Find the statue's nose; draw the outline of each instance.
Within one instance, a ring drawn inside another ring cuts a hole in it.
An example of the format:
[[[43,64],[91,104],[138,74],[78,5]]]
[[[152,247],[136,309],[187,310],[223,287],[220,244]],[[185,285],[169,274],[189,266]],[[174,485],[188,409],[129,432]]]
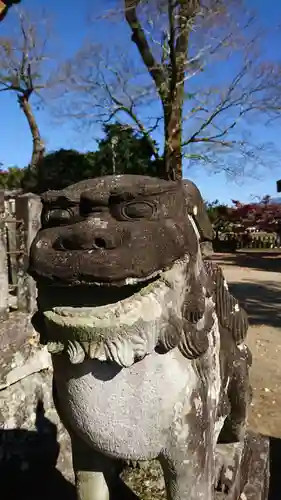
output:
[[[54,248],[58,250],[110,250],[115,249],[127,243],[129,238],[129,233],[128,231],[118,227],[114,224],[94,218],[77,224],[68,232],[59,236],[54,245]]]

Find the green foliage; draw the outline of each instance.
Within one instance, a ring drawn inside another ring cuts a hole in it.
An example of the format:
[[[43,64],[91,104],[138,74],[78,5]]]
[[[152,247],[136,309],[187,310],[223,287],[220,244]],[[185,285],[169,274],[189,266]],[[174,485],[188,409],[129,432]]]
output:
[[[119,174],[123,173],[134,174],[144,174],[153,176],[157,175],[157,162],[152,159],[152,152],[147,141],[130,127],[125,127],[118,124],[104,125],[105,137],[98,142],[98,151],[94,152],[81,153],[75,150],[67,150],[63,149],[47,154],[39,164],[36,171],[29,168],[26,169],[22,184],[23,190],[39,193],[50,189],[54,190],[58,190],[85,179],[114,173]]]
[[[95,153],[83,153],[73,150],[60,149],[60,150],[47,154],[39,163],[36,171],[27,167],[24,178],[23,179],[22,186],[25,191],[40,193],[46,190],[59,190],[71,184],[79,181],[99,174],[95,165]]]
[[[21,187],[21,183],[25,173],[24,169],[21,169],[15,166],[11,167],[10,167],[6,170],[2,170],[4,169],[0,168],[0,188],[3,189],[16,189]]]
[[[99,167],[100,175],[105,175],[114,173],[119,174],[125,173],[128,174],[135,174],[157,176],[157,163],[152,158],[153,152],[149,143],[145,137],[137,133],[130,127],[117,124],[109,124],[104,126],[105,138],[99,141],[99,149],[96,155],[96,161]]]
[[[213,201],[215,202],[206,202],[206,206],[208,214],[217,238],[219,232],[226,232],[229,228],[230,221],[229,218],[229,207],[223,204],[220,204],[218,200]]]

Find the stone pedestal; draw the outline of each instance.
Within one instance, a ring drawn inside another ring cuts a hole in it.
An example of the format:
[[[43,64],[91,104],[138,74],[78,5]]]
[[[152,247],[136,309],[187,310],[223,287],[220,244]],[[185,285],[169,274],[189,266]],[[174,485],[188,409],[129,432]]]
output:
[[[269,469],[270,465],[269,460],[269,439],[261,435],[248,432],[244,441],[240,443],[222,444],[217,446],[216,461],[216,500],[268,500],[270,472]]]

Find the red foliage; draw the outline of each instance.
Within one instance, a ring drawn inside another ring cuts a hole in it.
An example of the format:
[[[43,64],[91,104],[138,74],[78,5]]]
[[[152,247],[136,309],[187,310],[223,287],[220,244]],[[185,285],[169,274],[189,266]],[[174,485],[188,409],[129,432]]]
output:
[[[281,228],[281,204],[277,204],[271,203],[269,197],[265,197],[261,203],[243,204],[236,200],[233,200],[234,208],[230,208],[229,217],[232,223],[241,225],[245,229],[250,227],[254,227],[260,230],[268,232],[279,232]]]

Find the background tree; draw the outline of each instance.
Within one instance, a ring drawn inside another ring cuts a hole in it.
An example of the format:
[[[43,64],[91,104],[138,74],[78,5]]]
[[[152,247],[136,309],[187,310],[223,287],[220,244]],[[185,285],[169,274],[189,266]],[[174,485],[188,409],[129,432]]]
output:
[[[90,152],[84,153],[74,150],[69,150],[62,149],[49,153],[40,159],[35,170],[29,167],[26,168],[22,181],[22,187],[26,192],[29,191],[36,193],[41,193],[47,190],[59,190],[71,184],[97,175],[94,161],[95,153]]]
[[[229,231],[230,221],[229,212],[230,210],[228,206],[224,204],[220,204],[218,200],[211,202],[206,202],[206,206],[209,217],[214,229],[215,237],[217,240],[219,237],[219,233]]]
[[[9,189],[7,190],[17,189],[21,188],[22,179],[23,179],[25,171],[15,166],[11,166],[13,167],[8,167],[8,169],[4,169],[0,168],[0,188],[3,189]]]
[[[104,138],[98,141],[98,150],[96,154],[96,164],[101,175],[105,175],[114,173],[119,174],[123,173],[144,175],[157,176],[158,172],[158,162],[153,157],[153,151],[150,144],[143,135],[135,131],[130,125],[113,124],[105,124],[103,128],[105,134]],[[156,145],[154,142],[153,147],[156,151]]]
[[[244,204],[236,200],[233,200],[234,207],[229,210],[229,220],[233,223],[240,224],[244,231],[251,227],[255,227],[259,231],[263,231],[268,233],[273,232],[280,233],[281,229],[281,205],[277,203],[272,203],[269,196],[265,196],[259,203]]]
[[[103,175],[128,173],[133,174],[138,174],[157,175],[157,165],[151,158],[151,151],[143,137],[138,134],[130,127],[117,124],[104,125],[104,132],[105,136],[98,142],[98,151],[83,153],[73,150],[68,150],[62,149],[45,155],[39,162],[35,171],[29,167],[25,169],[21,184],[24,190],[40,193],[49,189],[55,190],[59,190],[69,185],[85,179]]]
[[[162,159],[162,177],[180,178],[182,174],[182,160],[184,156],[204,162],[217,171],[224,170],[228,173],[244,172],[253,163],[257,169],[257,154],[260,162],[266,145],[252,143],[246,117],[264,111],[265,72],[260,71],[259,37],[260,33],[254,17],[248,14],[241,0],[208,0],[204,3],[199,0],[123,0],[124,7],[118,20],[119,35],[124,32],[124,20],[131,33],[132,45],[123,37],[124,47],[114,44],[114,37],[110,36],[110,46],[98,45],[88,39],[75,56],[66,62],[61,70],[62,85],[59,113],[78,118],[80,123],[109,123],[117,117],[120,122],[130,123],[146,140],[159,165]],[[159,154],[153,139],[159,131],[163,134],[164,142],[163,154]],[[110,14],[102,18],[102,23],[113,22]]]
[[[0,37],[0,92],[13,92],[18,100],[19,105],[27,120],[32,137],[33,144],[32,155],[30,163],[30,169],[36,169],[38,163],[43,156],[45,150],[45,146],[37,121],[34,110],[38,107],[41,101],[39,93],[49,85],[48,78],[48,72],[50,72],[50,63],[47,57],[46,50],[50,34],[48,30],[48,25],[46,21],[46,14],[41,18],[39,24],[38,19],[33,20],[25,11],[17,11],[17,29],[15,35],[10,37]],[[33,105],[30,100],[33,99]]]

